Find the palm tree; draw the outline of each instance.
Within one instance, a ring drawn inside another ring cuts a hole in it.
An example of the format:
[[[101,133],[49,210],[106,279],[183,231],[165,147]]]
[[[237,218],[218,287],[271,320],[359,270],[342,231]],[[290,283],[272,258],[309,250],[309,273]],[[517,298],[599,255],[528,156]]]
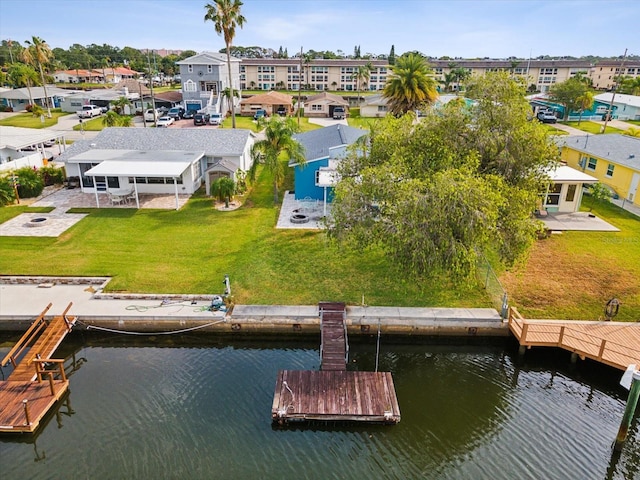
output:
[[[444,74],[444,80],[441,82],[443,83],[445,88],[445,92],[450,91],[451,89],[451,84],[455,82],[456,77],[454,72],[449,72]]]
[[[259,161],[263,162],[268,171],[271,172],[274,178],[274,203],[278,204],[278,187],[284,178],[284,164],[281,160],[281,154],[286,153],[289,158],[302,165],[305,163],[304,148],[301,144],[292,138],[293,134],[299,130],[296,121],[290,117],[285,118],[277,117],[273,117],[267,122],[265,132],[264,130],[265,139],[259,141],[254,144],[251,151],[254,163],[250,171],[250,178],[254,181],[257,167]]]
[[[586,91],[576,99],[577,104],[579,108],[579,117],[578,126],[581,122],[581,118],[583,114],[584,110],[588,110],[592,108],[594,101],[594,96],[592,91]]]
[[[240,7],[244,4],[239,0],[214,0],[214,4],[208,4],[204,7],[207,11],[203,20],[213,22],[215,30],[218,35],[223,35],[226,47],[227,64],[228,68],[229,86],[231,91],[230,98],[234,99],[231,69],[231,61],[230,52],[235,33],[236,26],[241,28],[246,20],[240,13]],[[235,113],[233,104],[231,105],[232,121],[232,127],[236,129]]]
[[[225,208],[229,208],[229,202],[236,190],[236,186],[234,181],[229,177],[221,177],[215,180],[211,186],[211,191],[212,195],[217,196],[219,200],[225,202]]]
[[[233,98],[240,98],[240,93],[236,90],[232,90],[229,88],[225,88],[222,93],[222,97],[227,100],[227,104],[229,105],[233,105],[233,103],[231,100],[233,94]]]
[[[621,82],[621,92],[636,96],[640,95],[640,77],[632,78],[634,77],[626,77]]]
[[[120,124],[120,115],[113,110],[109,110],[103,117],[102,120],[102,124],[106,127],[114,127]]]
[[[427,104],[433,103],[437,97],[436,83],[425,60],[421,56],[414,54],[408,54],[397,59],[395,64],[392,68],[392,74],[388,77],[382,96],[388,100],[390,110],[392,114],[399,116],[409,111],[413,111]]]
[[[51,118],[51,111],[48,94],[47,94],[45,77],[44,75],[43,64],[47,65],[53,57],[53,54],[48,44],[40,38],[36,36],[32,36],[32,41],[26,40],[25,42],[28,46],[23,51],[22,56],[24,62],[35,67],[37,65],[40,73],[42,84],[44,89],[45,101],[48,117]]]
[[[101,62],[103,77],[103,83],[105,84],[107,83],[106,79],[105,68],[106,67],[108,66],[110,61],[111,61],[110,57],[106,56],[108,57],[103,58]]]
[[[7,74],[9,79],[13,85],[19,87],[26,86],[28,90],[30,104],[34,105],[33,95],[32,97],[31,87],[39,82],[38,74],[31,66],[23,63],[15,63],[10,66]]]
[[[129,100],[129,99],[124,96],[122,96],[116,100],[110,102],[113,106],[118,114],[120,115],[124,114],[124,110],[126,106],[131,104]]]
[[[370,78],[370,74],[373,70],[374,67],[372,66],[371,62],[366,63],[368,64],[358,66],[352,77],[356,80],[358,96],[358,105],[360,105],[360,93],[362,85],[367,83]]]

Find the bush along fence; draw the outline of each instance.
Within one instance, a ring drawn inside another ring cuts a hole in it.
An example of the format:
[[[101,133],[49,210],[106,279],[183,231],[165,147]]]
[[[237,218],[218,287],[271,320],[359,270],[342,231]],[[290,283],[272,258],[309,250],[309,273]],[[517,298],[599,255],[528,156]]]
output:
[[[494,306],[500,313],[501,319],[506,319],[508,316],[509,305],[508,307],[508,295],[506,291],[502,286],[498,278],[487,259],[484,255],[479,255],[476,271],[478,280],[481,282],[488,294]]]

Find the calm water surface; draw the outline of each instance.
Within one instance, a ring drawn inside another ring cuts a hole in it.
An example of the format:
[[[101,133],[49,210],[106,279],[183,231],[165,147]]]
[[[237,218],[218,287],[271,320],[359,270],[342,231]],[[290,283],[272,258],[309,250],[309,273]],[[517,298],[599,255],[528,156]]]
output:
[[[316,426],[281,430],[271,426],[270,411],[278,369],[318,369],[318,343],[234,342],[198,337],[136,343],[126,340],[77,334],[66,339],[57,357],[68,357],[69,366],[75,357],[77,370],[70,376],[71,388],[69,399],[36,437],[0,437],[0,477],[4,479],[389,479],[640,479],[640,424],[636,415],[627,444],[619,459],[611,459],[611,449],[624,409],[627,393],[618,386],[620,373],[588,363],[570,371],[567,355],[560,351],[530,351],[521,362],[512,346],[398,345],[381,343],[380,370],[392,370],[403,420],[396,426]],[[375,369],[375,343],[352,345],[351,369],[371,370]],[[0,355],[6,354],[10,344],[4,343]]]

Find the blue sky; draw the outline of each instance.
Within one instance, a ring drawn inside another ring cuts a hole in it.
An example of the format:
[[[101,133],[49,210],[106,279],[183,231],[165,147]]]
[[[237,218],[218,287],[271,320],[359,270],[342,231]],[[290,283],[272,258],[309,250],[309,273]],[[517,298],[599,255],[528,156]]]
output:
[[[638,30],[640,15],[640,0],[508,0],[504,1],[464,0],[433,1],[421,0],[342,0],[245,0],[241,10],[247,21],[236,33],[235,45],[269,47],[277,50],[282,45],[291,55],[301,49],[328,50],[353,54],[355,44],[360,46],[361,53],[388,54],[393,44],[397,55],[413,49],[428,55],[472,58],[479,57],[503,58],[510,56],[569,55],[578,57],[584,55],[619,56],[628,48],[630,54],[640,54],[640,34]],[[222,38],[216,35],[212,23],[203,21],[205,0],[0,0],[0,39],[12,39],[22,43],[33,35],[43,38],[52,47],[67,48],[73,44],[108,44],[113,46],[156,49],[205,50],[217,51],[225,46]]]

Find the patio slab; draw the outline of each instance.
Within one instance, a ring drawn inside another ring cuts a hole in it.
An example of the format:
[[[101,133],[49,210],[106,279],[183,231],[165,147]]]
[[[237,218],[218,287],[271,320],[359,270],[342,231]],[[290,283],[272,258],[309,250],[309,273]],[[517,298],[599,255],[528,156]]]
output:
[[[284,195],[276,228],[281,229],[308,229],[317,230],[325,228],[322,220],[324,212],[324,206],[323,202],[307,202],[295,200],[295,194],[287,191]],[[304,223],[295,223],[291,221],[291,217],[295,214],[302,214],[307,216],[308,221]],[[331,206],[329,203],[326,207],[327,216],[330,216]]]
[[[616,232],[620,230],[612,225],[588,212],[575,212],[573,213],[558,213],[550,214],[542,220],[550,231],[603,231]]]
[[[63,213],[59,214],[51,213],[23,213],[1,224],[0,225],[0,236],[16,236],[39,237],[57,237],[63,233],[72,226],[88,215],[84,214],[71,214]]]

